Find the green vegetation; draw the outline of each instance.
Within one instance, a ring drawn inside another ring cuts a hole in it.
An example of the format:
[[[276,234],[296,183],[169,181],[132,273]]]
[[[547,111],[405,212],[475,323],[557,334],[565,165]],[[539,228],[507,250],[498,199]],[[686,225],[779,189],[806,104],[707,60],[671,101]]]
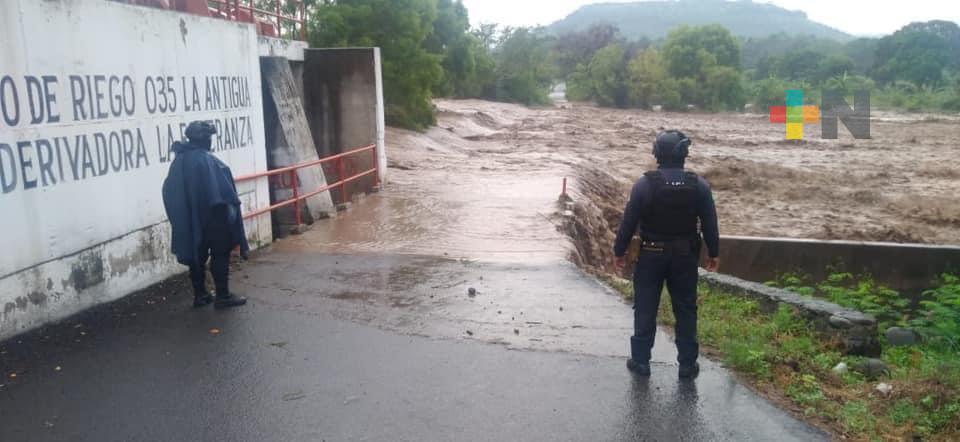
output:
[[[783,305],[773,314],[765,315],[755,301],[701,287],[699,301],[699,336],[706,353],[715,355],[759,389],[787,403],[788,407],[844,436],[857,440],[892,439],[901,440],[915,436],[940,440],[955,440],[960,437],[960,359],[956,348],[951,349],[938,341],[925,338],[922,344],[914,347],[889,347],[883,349],[882,359],[890,367],[890,375],[871,381],[854,369],[839,374],[832,369],[841,362],[856,368],[863,358],[842,355],[839,343],[818,334],[807,320],[790,306]],[[935,303],[925,307],[937,312],[928,319],[947,324],[960,309],[956,303],[960,289],[957,278],[945,274],[940,286],[929,293]],[[847,287],[847,293],[833,292],[838,298],[852,300],[864,292],[877,297],[868,303],[879,305],[897,305],[879,290],[878,284],[838,276],[824,283],[823,288]],[[659,313],[660,321],[668,326],[674,324],[669,298],[665,291]],[[626,297],[633,296],[629,281],[609,277],[606,282]],[[790,276],[782,279],[785,283],[795,283],[810,295],[819,288],[802,285],[802,278]],[[893,389],[887,396],[875,389],[879,382],[889,383]]]
[[[639,38],[628,28],[622,33],[615,20],[589,26],[555,26],[556,36],[541,28],[500,28],[489,23],[470,29],[468,12],[459,0],[308,0],[308,38],[313,47],[381,46],[387,122],[392,125],[421,130],[435,123],[432,97],[479,98],[536,105],[548,103],[550,87],[564,81],[571,101],[594,101],[603,106],[651,108],[656,105],[668,110],[684,110],[690,105],[706,111],[742,110],[749,103],[762,113],[767,106],[783,105],[785,89],[804,88],[806,101],[817,104],[822,90],[837,90],[848,96],[859,90],[872,91],[872,105],[910,110],[960,110],[960,28],[953,22],[935,21],[911,24],[884,38],[851,40],[824,27],[788,27],[810,31],[791,35],[772,31],[789,22],[810,22],[801,14],[788,12],[774,6],[740,2],[702,1],[691,8],[690,1],[586,6],[585,10],[618,10],[624,8],[620,17],[630,17],[630,11],[644,10],[654,18],[637,22],[650,29],[668,23],[669,31],[649,34],[658,40]],[[700,14],[710,18],[708,24],[696,26]],[[759,23],[772,29],[755,32]],[[679,7],[685,14],[669,13]]]
[[[575,101],[592,100],[603,106],[648,108],[657,104],[668,110],[684,109],[688,104],[709,111],[736,110],[749,103],[761,111],[772,105],[784,105],[785,89],[804,89],[807,103],[819,105],[821,90],[838,91],[848,97],[861,90],[871,91],[873,106],[918,111],[960,111],[960,29],[953,22],[931,21],[906,26],[892,35],[877,39],[858,39],[845,43],[831,39],[789,35],[782,33],[738,40],[731,31],[718,25],[676,27],[662,40],[629,42],[622,37],[619,29],[609,24],[597,25],[584,31],[560,36],[554,50],[560,73],[568,83],[568,98]]]
[[[661,105],[669,110],[678,110],[688,103],[709,110],[735,110],[742,107],[746,99],[741,78],[739,44],[726,29],[717,25],[696,28],[681,26],[670,33],[661,50],[651,47],[640,50],[618,41],[596,51],[588,65],[580,64],[568,79],[568,98],[574,100],[595,100],[599,105],[616,107]],[[558,46],[558,51],[562,53],[564,48]]]
[[[313,47],[379,46],[381,51],[387,123],[391,125],[421,130],[435,123],[432,97],[481,98],[535,104],[546,104],[548,91],[554,80],[554,65],[549,59],[550,43],[541,30],[526,28],[499,29],[495,26],[485,25],[471,31],[467,10],[459,0],[322,0],[309,3],[308,39]]]
[[[809,284],[809,277],[793,273],[784,274],[766,284],[809,296],[820,297],[842,306],[858,310],[876,316],[881,330],[891,326],[905,326],[917,330],[924,339],[926,345],[954,353],[960,359],[960,277],[952,274],[943,274],[935,284],[936,288],[923,292],[916,306],[896,291],[879,284],[869,275],[856,276],[846,272],[835,272],[828,276],[826,280],[814,285]]]

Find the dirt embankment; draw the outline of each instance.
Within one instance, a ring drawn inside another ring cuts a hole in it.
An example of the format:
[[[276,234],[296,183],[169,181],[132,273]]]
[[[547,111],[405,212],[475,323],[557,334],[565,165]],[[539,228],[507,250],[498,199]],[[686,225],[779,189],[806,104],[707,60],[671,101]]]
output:
[[[390,129],[391,166],[412,174],[425,170],[443,170],[504,181],[526,176],[556,176],[557,188],[562,177],[569,176],[578,224],[566,229],[576,242],[575,261],[594,270],[607,270],[611,245],[631,183],[646,170],[655,167],[649,146],[656,133],[663,128],[683,129],[694,141],[687,167],[701,174],[711,183],[718,209],[722,234],[952,244],[960,244],[960,168],[955,165],[960,153],[960,116],[918,117],[884,114],[873,120],[871,140],[853,140],[841,127],[841,140],[821,140],[818,125],[806,125],[806,139],[798,142],[784,140],[784,126],[771,124],[764,115],[663,113],[572,105],[534,109],[516,105],[470,100],[438,100],[439,126],[423,134]],[[544,186],[515,191],[543,192]]]

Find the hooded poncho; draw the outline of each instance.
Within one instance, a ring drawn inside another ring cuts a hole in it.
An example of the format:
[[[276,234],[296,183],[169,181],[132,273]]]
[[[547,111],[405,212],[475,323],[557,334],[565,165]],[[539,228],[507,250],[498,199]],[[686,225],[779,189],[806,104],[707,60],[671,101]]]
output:
[[[214,207],[221,205],[226,206],[227,220],[226,228],[230,230],[233,247],[239,246],[242,256],[246,257],[249,249],[240,209],[241,205],[230,168],[216,157],[206,148],[197,144],[176,142],[172,147],[176,155],[170,166],[162,191],[165,209],[172,228],[172,251],[180,263],[186,265],[196,264],[197,254],[202,241],[204,228],[211,219]]]

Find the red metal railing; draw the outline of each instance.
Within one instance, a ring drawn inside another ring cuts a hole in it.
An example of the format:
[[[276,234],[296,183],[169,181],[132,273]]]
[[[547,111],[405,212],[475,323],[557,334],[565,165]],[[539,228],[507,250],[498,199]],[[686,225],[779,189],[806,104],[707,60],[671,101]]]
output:
[[[342,204],[350,200],[347,188],[347,184],[368,175],[374,175],[374,185],[379,185],[378,165],[376,149],[376,145],[370,145],[328,157],[295,165],[258,173],[240,176],[235,178],[237,183],[266,177],[273,178],[286,176],[293,193],[292,198],[278,202],[267,207],[245,214],[243,219],[250,219],[294,204],[295,220],[297,225],[302,224],[301,211],[301,201],[338,187]],[[327,165],[332,164],[337,171],[337,182],[328,184],[308,193],[300,195],[297,172],[302,169],[312,167]],[[371,152],[372,168],[350,176],[346,176],[346,166],[344,159],[352,155],[368,152]]]
[[[300,40],[306,40],[305,23],[305,5],[303,0],[256,0],[261,3],[270,1],[273,5],[273,11],[257,8],[255,0],[238,0],[114,0],[130,4],[177,11],[204,16],[236,21],[252,23],[256,25],[258,33],[263,35],[283,38],[284,23],[292,27],[289,37],[296,40],[298,33]],[[284,14],[292,10],[292,15]]]
[[[300,40],[305,40],[305,6],[303,0],[273,0],[274,11],[265,10],[257,8],[253,0],[208,0],[209,3],[216,5],[210,12],[222,18],[235,21],[255,23],[260,34],[283,37],[283,31],[284,23],[292,23],[293,29],[290,35],[293,39],[299,26]],[[293,6],[294,12],[293,16],[283,14],[282,5]],[[260,20],[259,17],[268,17],[268,20]]]

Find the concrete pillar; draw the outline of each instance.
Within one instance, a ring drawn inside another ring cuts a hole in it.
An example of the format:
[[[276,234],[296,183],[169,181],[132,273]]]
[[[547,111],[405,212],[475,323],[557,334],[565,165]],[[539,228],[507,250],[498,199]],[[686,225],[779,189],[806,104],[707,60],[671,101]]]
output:
[[[264,117],[269,169],[275,169],[319,159],[304,111],[301,90],[292,73],[288,59],[281,57],[260,57],[263,82],[264,106]],[[325,213],[331,213],[334,209],[330,192],[324,192],[306,200],[301,212],[303,222],[311,223]],[[300,170],[298,174],[298,190],[300,194],[306,194],[326,185],[327,181],[322,167],[318,166]],[[276,202],[292,197],[292,188],[280,184],[279,180],[274,180],[271,184],[271,201]],[[294,224],[294,212],[292,207],[275,212],[275,221],[281,225]]]

